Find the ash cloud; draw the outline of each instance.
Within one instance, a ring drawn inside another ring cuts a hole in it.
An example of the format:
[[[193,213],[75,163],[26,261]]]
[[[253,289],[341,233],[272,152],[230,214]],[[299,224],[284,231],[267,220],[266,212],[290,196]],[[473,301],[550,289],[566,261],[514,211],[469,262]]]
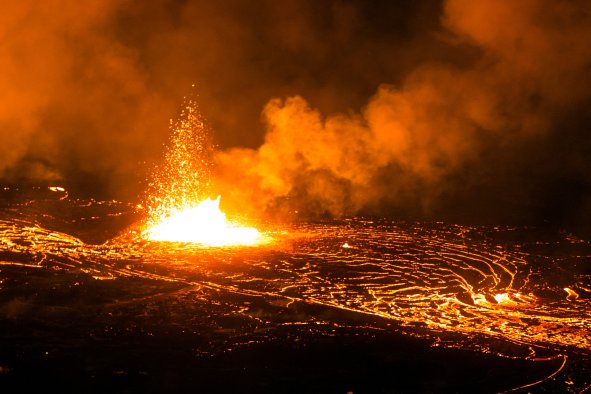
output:
[[[64,181],[81,191],[131,199],[140,195],[154,163],[163,157],[170,117],[174,119],[192,83],[196,83],[202,112],[211,124],[220,150],[216,162],[216,187],[228,209],[255,214],[301,213],[309,216],[367,214],[482,221],[533,221],[576,222],[591,217],[591,197],[589,124],[591,9],[584,1],[385,1],[335,0],[319,2],[298,0],[249,2],[244,0],[209,1],[187,0],[73,2],[54,0],[45,2],[23,1],[3,6],[0,27],[0,86],[3,92],[0,108],[0,174],[6,181]]]
[[[290,210],[302,210],[315,215],[337,215],[361,212],[419,217],[483,221],[533,221],[572,222],[582,210],[589,215],[589,162],[584,157],[590,146],[588,135],[591,52],[586,43],[591,36],[591,18],[588,7],[582,2],[526,1],[522,2],[450,0],[444,3],[439,38],[443,45],[467,47],[466,52],[474,51],[463,60],[426,62],[412,70],[399,84],[383,84],[359,113],[323,115],[300,96],[269,101],[263,113],[268,129],[264,144],[255,151],[239,149],[222,153],[219,158],[224,173],[233,174],[228,184],[241,184],[239,199],[274,205],[280,195]],[[236,176],[235,164],[246,169],[241,176]]]
[[[53,0],[48,2],[22,1],[3,5],[0,27],[0,84],[2,93],[0,105],[0,172],[7,181],[19,182],[54,181],[73,178],[86,179],[91,185],[94,180],[107,179],[97,189],[108,186],[115,189],[126,183],[125,177],[134,171],[132,167],[146,151],[155,153],[153,144],[149,143],[156,128],[151,122],[155,114],[172,110],[149,85],[136,51],[132,48],[124,45],[114,36],[110,25],[121,8],[121,2],[112,1],[78,2]]]
[[[246,0],[204,1],[159,0],[147,2],[96,0],[82,3],[69,0],[50,0],[42,3],[26,0],[3,5],[0,28],[0,141],[0,176],[4,182],[53,182],[61,180],[81,192],[129,198],[140,195],[154,164],[163,157],[170,118],[175,118],[192,84],[196,82],[202,109],[215,131],[219,147],[238,146],[256,147],[263,141],[264,130],[259,119],[261,110],[270,98],[300,93],[314,100],[323,109],[334,111],[362,103],[381,79],[376,71],[385,64],[395,64],[391,57],[398,51],[381,52],[379,43],[368,49],[364,44],[371,43],[368,34],[356,35],[368,26],[368,21],[360,18],[361,2],[336,1],[324,2],[289,0],[282,2],[263,0],[254,4]],[[369,49],[378,55],[376,66],[368,68],[363,59]],[[410,6],[402,5],[396,21],[401,24]],[[351,74],[360,76],[348,86]]]

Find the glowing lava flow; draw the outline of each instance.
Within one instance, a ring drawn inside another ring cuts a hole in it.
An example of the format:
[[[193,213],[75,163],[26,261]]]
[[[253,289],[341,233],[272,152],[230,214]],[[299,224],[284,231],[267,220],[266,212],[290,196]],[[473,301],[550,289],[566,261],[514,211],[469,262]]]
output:
[[[227,221],[225,214],[219,209],[220,195],[216,200],[208,199],[201,202],[196,206],[174,211],[168,216],[161,218],[161,221],[144,231],[144,236],[151,240],[161,241],[198,243],[208,246],[252,245],[263,242],[263,236],[256,228],[244,227],[236,223]]]

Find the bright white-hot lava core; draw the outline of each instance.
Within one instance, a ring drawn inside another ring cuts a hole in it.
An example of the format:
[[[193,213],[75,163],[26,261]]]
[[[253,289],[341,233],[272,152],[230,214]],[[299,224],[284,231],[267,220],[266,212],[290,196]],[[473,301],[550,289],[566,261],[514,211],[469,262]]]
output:
[[[210,246],[253,245],[262,242],[263,238],[261,233],[255,228],[241,226],[237,223],[228,221],[225,214],[219,209],[220,197],[214,200],[207,199],[192,207],[177,211],[171,212],[170,216],[163,217],[160,222],[148,228],[144,233],[148,239],[159,241],[184,242],[192,242]]]
[[[204,120],[199,111],[196,100],[186,99],[183,111],[175,124],[171,124],[171,140],[166,152],[164,164],[154,172],[147,198],[149,217],[142,235],[149,240],[160,241],[196,243],[207,246],[253,245],[264,242],[266,238],[256,228],[246,227],[236,222],[227,220],[225,215],[220,209],[220,196],[216,199],[204,198],[210,191],[210,187],[212,146]]]

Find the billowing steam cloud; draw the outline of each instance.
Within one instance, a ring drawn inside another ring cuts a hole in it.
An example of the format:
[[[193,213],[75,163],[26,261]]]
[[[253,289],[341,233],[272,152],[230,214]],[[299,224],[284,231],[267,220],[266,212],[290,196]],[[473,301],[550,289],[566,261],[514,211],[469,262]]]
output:
[[[245,1],[165,0],[146,2],[53,0],[41,2],[26,0],[3,5],[0,20],[0,176],[8,182],[60,179],[90,193],[103,192],[129,198],[140,195],[152,163],[162,157],[169,124],[192,83],[197,83],[201,109],[214,130],[220,150],[217,160],[217,189],[227,207],[270,213],[297,212],[314,215],[369,214],[477,220],[537,220],[566,221],[591,217],[591,142],[589,138],[591,91],[591,7],[584,1],[436,0],[391,2],[286,0]],[[264,126],[258,124],[261,108]]]
[[[258,201],[263,205],[276,203],[281,196],[286,207],[314,214],[339,214],[383,209],[386,204],[391,211],[422,215],[447,211],[475,214],[470,206],[449,206],[474,197],[482,210],[493,209],[497,203],[505,210],[509,205],[502,198],[510,198],[509,207],[528,211],[545,198],[533,195],[548,190],[529,190],[528,182],[536,182],[547,176],[555,177],[564,163],[544,163],[530,151],[542,149],[548,161],[561,161],[563,150],[554,157],[546,145],[562,133],[568,138],[579,138],[587,133],[587,124],[563,124],[577,109],[588,105],[591,97],[591,51],[586,43],[591,36],[591,16],[587,8],[573,2],[536,1],[488,1],[450,0],[445,3],[442,21],[447,30],[446,40],[473,47],[474,54],[460,65],[426,64],[411,72],[400,86],[382,85],[359,114],[323,116],[299,96],[269,102],[263,113],[269,130],[259,150],[237,149],[222,153],[219,158],[222,170],[229,180],[224,189],[237,184],[238,200]],[[578,173],[589,164],[569,163],[564,178],[577,177],[587,183],[590,175]],[[501,191],[498,199],[489,195],[483,200],[473,193]],[[522,220],[524,213],[506,212],[504,219],[510,214]]]
[[[30,1],[12,2],[2,5],[0,28],[0,140],[0,173],[10,181],[37,180],[57,181],[75,174],[90,181],[109,177],[114,188],[125,182],[124,177],[138,170],[130,167],[141,158],[145,150],[155,153],[155,143],[150,141],[158,125],[149,123],[155,114],[171,111],[176,107],[167,106],[149,87],[136,52],[118,41],[108,27],[120,10],[122,2],[112,1],[78,2],[53,0],[45,2]]]

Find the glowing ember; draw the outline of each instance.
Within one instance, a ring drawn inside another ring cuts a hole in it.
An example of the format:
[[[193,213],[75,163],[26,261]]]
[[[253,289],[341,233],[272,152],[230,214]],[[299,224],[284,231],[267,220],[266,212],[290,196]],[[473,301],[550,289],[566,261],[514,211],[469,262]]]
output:
[[[200,112],[196,101],[190,98],[185,101],[184,108],[175,124],[171,124],[172,137],[166,153],[164,165],[155,171],[148,195],[147,202],[150,215],[146,229],[142,233],[145,238],[156,241],[185,242],[197,243],[208,246],[253,245],[263,242],[264,238],[258,230],[228,221],[219,206],[220,197],[214,200],[204,197],[209,193],[212,147],[205,122]]]
[[[500,304],[505,303],[511,303],[512,301],[507,293],[502,293],[494,295],[494,299]]]
[[[566,296],[567,300],[572,301],[576,301],[579,297],[579,295],[573,290],[567,287],[563,290],[566,291],[568,295]]]
[[[192,242],[210,246],[252,245],[262,242],[263,238],[260,232],[254,228],[246,227],[227,221],[225,214],[219,208],[220,197],[214,200],[210,198],[200,202],[197,206],[174,212],[169,216],[165,217],[157,224],[144,231],[144,236],[151,240],[178,242]]]

